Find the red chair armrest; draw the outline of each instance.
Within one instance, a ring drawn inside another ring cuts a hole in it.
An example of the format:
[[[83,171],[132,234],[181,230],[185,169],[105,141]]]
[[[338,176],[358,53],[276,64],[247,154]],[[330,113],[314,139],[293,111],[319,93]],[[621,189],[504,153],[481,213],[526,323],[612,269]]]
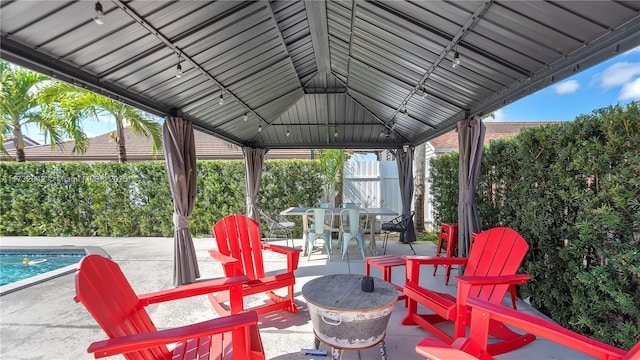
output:
[[[268,250],[278,253],[285,254],[294,254],[302,252],[302,249],[295,248],[270,244],[266,243],[268,244],[262,244],[262,248]]]
[[[299,259],[302,249],[295,248],[275,245],[271,244],[262,244],[262,248],[268,250],[278,253],[287,255],[287,272],[291,273],[297,269],[299,264]]]
[[[235,262],[239,262],[239,260],[235,258],[225,255],[221,253],[217,250],[210,250],[208,251],[211,257],[225,265]]]
[[[419,283],[420,269],[421,265],[442,265],[446,264],[453,265],[465,265],[467,262],[467,258],[447,257],[418,256],[417,256],[402,256],[406,261],[406,272],[407,282]]]
[[[238,277],[216,279],[212,280],[198,282],[182,286],[175,288],[139,295],[139,299],[144,306],[152,304],[191,297],[201,295],[208,294],[229,289],[235,285],[240,287],[243,282],[248,280],[248,276],[236,276]]]
[[[514,274],[516,275],[500,276],[456,276],[455,279],[460,283],[469,284],[473,286],[476,285],[490,285],[513,284],[523,284],[530,280],[530,276],[523,274]]]
[[[243,327],[247,327],[251,325],[256,325],[258,321],[258,317],[256,311],[252,311],[219,318],[181,327],[163,330],[147,333],[142,333],[128,336],[118,337],[107,340],[95,342],[90,345],[87,351],[94,354],[96,358],[110,356],[162,345],[190,339],[194,339],[215,334],[226,332]]]
[[[404,256],[402,257],[408,261],[416,262],[421,265],[465,265],[467,262],[467,258],[451,257],[443,257],[421,256]]]

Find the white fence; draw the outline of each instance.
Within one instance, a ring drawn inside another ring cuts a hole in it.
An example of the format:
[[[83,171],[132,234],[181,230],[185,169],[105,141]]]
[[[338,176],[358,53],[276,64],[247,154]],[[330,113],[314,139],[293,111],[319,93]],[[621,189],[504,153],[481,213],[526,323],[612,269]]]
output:
[[[402,203],[400,193],[397,165],[395,161],[349,161],[344,165],[343,182],[343,202],[350,202],[360,204],[364,207],[383,207],[391,209],[400,214],[402,210]],[[425,226],[429,231],[432,226],[432,208],[429,183],[425,183]],[[382,217],[381,221],[385,222],[390,220],[394,217]],[[414,203],[411,207],[415,207]]]

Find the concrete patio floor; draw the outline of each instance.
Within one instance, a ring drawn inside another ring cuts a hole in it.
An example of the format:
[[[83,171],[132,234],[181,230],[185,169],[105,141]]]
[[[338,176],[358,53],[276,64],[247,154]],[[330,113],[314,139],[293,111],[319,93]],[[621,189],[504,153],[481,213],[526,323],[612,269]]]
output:
[[[85,350],[91,342],[105,339],[105,335],[82,305],[74,302],[74,274],[68,274],[0,297],[0,359],[92,359]],[[2,237],[0,246],[58,246],[65,245],[102,247],[121,267],[137,293],[144,293],[172,287],[173,238],[41,237]],[[296,272],[296,303],[299,309],[297,314],[279,311],[261,316],[259,327],[268,359],[323,359],[301,354],[302,348],[313,348],[314,341],[313,330],[306,304],[299,290],[307,281],[326,274],[347,273],[364,274],[364,264],[354,242],[350,242],[350,266],[336,254],[329,263],[325,252],[312,254],[311,260],[301,256],[299,268]],[[205,296],[148,307],[149,313],[159,328],[167,328],[202,321],[217,316]],[[418,327],[401,326],[400,321],[405,314],[403,302],[396,302],[387,329],[386,342],[388,359],[422,359],[414,350],[416,344],[430,334]],[[496,357],[500,359],[556,359],[561,360],[590,358],[541,338],[519,350]],[[212,238],[195,238],[195,243],[202,278],[222,277],[222,267],[208,256],[207,250],[215,246]],[[449,286],[444,286],[443,271],[439,270],[438,276],[433,277],[429,271],[423,276],[424,286],[455,293],[455,281],[451,281]],[[380,359],[378,347],[360,351],[345,351],[344,359]],[[265,256],[266,271],[275,271],[286,267],[286,260],[278,255]],[[398,255],[412,254],[409,246],[390,239],[387,253]],[[419,255],[434,255],[435,245],[431,243],[414,243],[413,247]],[[394,269],[392,281],[402,284],[404,277],[403,268]],[[540,314],[520,299],[517,306],[520,310]],[[382,277],[378,269],[372,269],[372,276]],[[294,241],[297,247],[302,246],[302,239]],[[262,297],[258,297],[247,301],[262,301]],[[331,350],[322,343],[320,349]],[[507,297],[505,305],[511,304]]]

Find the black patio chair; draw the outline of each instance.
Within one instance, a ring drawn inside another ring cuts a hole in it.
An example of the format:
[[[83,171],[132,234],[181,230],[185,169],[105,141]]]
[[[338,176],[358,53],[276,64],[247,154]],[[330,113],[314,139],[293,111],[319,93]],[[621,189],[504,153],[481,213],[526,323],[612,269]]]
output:
[[[416,211],[411,211],[408,215],[404,217],[401,215],[395,218],[388,222],[381,225],[381,231],[386,234],[383,243],[383,254],[386,254],[386,251],[389,233],[396,232],[400,234],[400,242],[402,242],[404,234],[408,228],[408,226]],[[412,246],[410,242],[408,243],[415,256],[416,253]]]
[[[281,217],[277,220],[268,215],[260,208],[260,213],[263,218],[266,222],[268,229],[268,233],[264,239],[264,241],[268,241],[273,238],[285,238],[287,246],[289,246],[289,240],[290,238],[293,246],[293,238],[292,234],[295,227],[295,223],[287,220]]]

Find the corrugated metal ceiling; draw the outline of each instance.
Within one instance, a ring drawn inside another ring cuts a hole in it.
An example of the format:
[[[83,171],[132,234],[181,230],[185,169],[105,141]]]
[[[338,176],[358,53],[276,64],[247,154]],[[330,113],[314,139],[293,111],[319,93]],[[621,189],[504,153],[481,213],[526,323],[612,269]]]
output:
[[[640,1],[285,1],[100,1],[104,11],[104,25],[94,23],[94,1],[4,1],[0,4],[1,58],[115,98],[160,116],[174,113],[192,121],[197,128],[239,145],[278,148],[323,148],[384,149],[419,144],[452,129],[466,115],[485,114],[640,44]],[[458,51],[462,64],[454,69],[451,62]],[[179,60],[183,70],[182,78],[174,77]]]

